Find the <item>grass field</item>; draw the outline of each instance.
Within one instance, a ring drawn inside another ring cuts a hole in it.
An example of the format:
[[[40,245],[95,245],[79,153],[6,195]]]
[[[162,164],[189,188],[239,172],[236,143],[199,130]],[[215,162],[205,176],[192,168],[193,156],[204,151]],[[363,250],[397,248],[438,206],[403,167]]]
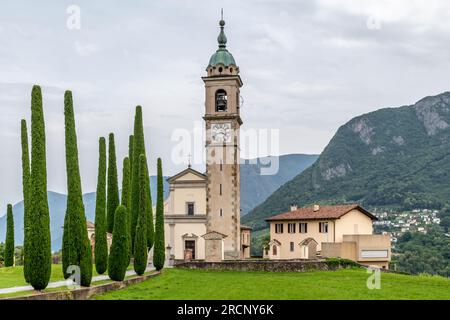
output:
[[[19,286],[24,286],[29,285],[24,281],[23,270],[23,266],[18,266],[16,267],[8,267],[0,268],[0,288],[5,288]],[[59,281],[64,280],[62,270],[62,266],[53,264],[52,269],[50,282]],[[95,267],[94,272],[95,274]]]
[[[0,268],[0,288],[8,288],[12,287],[25,286],[30,285],[25,282],[23,275],[23,266],[18,266],[16,267]],[[62,266],[60,263],[59,265],[53,264],[50,282],[60,281],[64,280],[62,270]],[[35,293],[32,291],[23,291],[19,292],[4,294],[0,294],[0,298],[11,297],[17,297],[31,294]],[[53,288],[46,288],[43,292],[51,292],[58,291],[67,290],[66,285],[61,287]],[[113,282],[112,280],[103,280],[101,281],[93,282],[92,285],[98,285],[106,283]],[[98,276],[94,265],[93,270],[93,276]],[[132,264],[126,269],[130,270],[133,269]],[[127,276],[126,279],[134,277],[135,276]]]
[[[280,299],[369,299],[450,299],[450,279],[427,276],[413,276],[381,273],[381,289],[368,290],[366,283],[369,276],[364,269],[352,269],[333,271],[319,271],[300,273],[238,272],[228,271],[189,270],[179,269],[165,269],[160,276],[126,288],[95,297],[97,299],[162,299],[170,299],[181,300],[185,299],[204,300],[230,300],[235,299],[252,300],[259,299],[263,300]]]
[[[0,288],[6,288],[20,286],[24,286],[29,285],[24,281],[23,270],[23,266],[17,266],[15,267],[8,267],[0,268]],[[53,264],[52,267],[50,282],[60,281],[64,280],[62,269],[62,264]],[[98,276],[98,273],[96,271],[95,266],[93,266],[93,276]],[[131,270],[134,266],[130,265],[127,270]]]

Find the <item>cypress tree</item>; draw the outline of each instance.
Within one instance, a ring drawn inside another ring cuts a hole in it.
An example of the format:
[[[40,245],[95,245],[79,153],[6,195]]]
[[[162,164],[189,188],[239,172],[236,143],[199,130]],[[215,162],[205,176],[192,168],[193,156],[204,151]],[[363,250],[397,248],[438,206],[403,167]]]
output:
[[[153,263],[157,271],[163,268],[165,260],[165,251],[164,228],[164,203],[163,188],[163,184],[162,163],[160,158],[158,158],[157,163],[157,198],[156,213],[155,234],[155,238],[153,258]]]
[[[113,239],[110,252],[108,264],[108,272],[109,276],[112,280],[119,281],[123,281],[130,259],[129,249],[130,247],[130,238],[127,221],[128,210],[125,206],[121,205],[117,209],[115,213],[115,218],[113,234]]]
[[[51,246],[50,223],[47,192],[46,150],[45,127],[42,103],[41,87],[34,85],[32,90],[31,109],[31,140],[32,144],[31,151],[30,198],[29,207],[29,219],[28,223],[29,229],[28,240],[30,249],[27,254],[29,261],[29,283],[37,290],[45,289],[48,284],[51,272]]]
[[[153,247],[154,243],[154,228],[153,213],[152,202],[150,186],[150,181],[149,172],[147,164],[146,164],[145,168],[146,176],[146,186],[145,184],[146,189],[147,199],[146,211],[147,219],[146,218],[147,224],[147,242],[148,250],[149,250]]]
[[[118,179],[117,170],[116,155],[114,135],[113,133],[109,133],[109,148],[108,171],[108,178],[107,182],[108,186],[107,191],[107,230],[109,233],[113,233],[114,218],[114,214],[116,210],[120,203],[119,196]]]
[[[63,273],[66,279],[71,275],[67,273],[67,268],[71,265],[79,266],[81,275],[80,279],[82,286],[90,286],[92,278],[92,252],[90,242],[88,238],[86,223],[85,212],[82,196],[81,181],[79,169],[78,156],[77,140],[73,107],[72,93],[66,90],[64,98],[65,130],[66,156],[67,178],[68,193],[67,200],[67,206],[64,224],[62,254],[62,259]]]
[[[128,157],[125,157],[123,161],[122,190],[121,205],[125,207],[127,211],[127,229],[130,239],[129,246],[129,248],[130,258],[132,253],[131,248],[131,213],[130,209],[131,201],[131,191],[130,168],[130,162]]]
[[[5,248],[4,261],[5,267],[10,267],[14,265],[14,221],[13,216],[12,205],[8,203],[7,208],[7,226],[6,235]]]
[[[134,137],[135,136],[131,135],[129,137],[129,144],[128,151],[129,155],[128,156],[130,164],[130,182],[131,180],[132,167],[133,161]],[[129,207],[128,209],[130,209]]]
[[[24,263],[24,277],[26,282],[29,283],[29,259],[27,259],[27,253],[29,249],[29,224],[29,211],[30,201],[29,197],[30,193],[30,162],[29,155],[28,136],[26,120],[22,119],[21,122],[21,135],[22,157],[22,185],[23,189],[24,209],[24,236],[23,241]]]
[[[105,138],[101,137],[99,140],[99,159],[98,176],[96,198],[95,221],[95,245],[94,252],[96,269],[98,274],[102,274],[107,271],[108,263],[108,254],[106,224],[106,145]]]
[[[140,209],[140,205],[139,201],[140,197],[140,156],[144,155],[145,158],[145,147],[143,127],[142,112],[142,107],[137,105],[136,110],[134,126],[133,145],[133,154],[131,167],[132,171],[131,190],[131,207],[132,223],[131,232],[132,246],[134,249],[134,242],[136,238],[136,228],[138,220]]]
[[[147,204],[146,199],[147,196],[146,191],[146,172],[145,168],[146,164],[146,157],[142,154],[139,158],[139,166],[140,171],[139,178],[139,214],[137,223],[136,228],[135,236],[134,253],[134,269],[137,274],[140,275],[144,274],[147,266],[148,255],[147,248],[147,239],[146,216],[146,208]]]

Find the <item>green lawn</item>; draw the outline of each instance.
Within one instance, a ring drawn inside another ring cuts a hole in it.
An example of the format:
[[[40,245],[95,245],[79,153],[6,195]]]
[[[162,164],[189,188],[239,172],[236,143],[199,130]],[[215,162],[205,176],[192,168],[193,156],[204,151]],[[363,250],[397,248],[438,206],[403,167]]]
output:
[[[0,288],[4,288],[20,286],[24,286],[29,285],[24,281],[23,270],[23,266],[18,266],[16,267],[8,267],[0,268]],[[52,267],[50,282],[59,281],[64,280],[62,269],[62,264],[53,264]],[[93,276],[97,276],[99,274],[95,271],[95,265],[93,268]]]
[[[241,299],[245,300],[260,299],[264,300],[279,299],[418,299],[450,299],[450,279],[427,276],[413,276],[381,273],[381,289],[369,290],[366,285],[368,275],[365,269],[352,269],[333,271],[318,271],[299,273],[240,272],[226,271],[167,269],[159,276],[127,288],[94,297],[98,299],[171,299],[179,300],[188,299],[211,300],[224,300]]]

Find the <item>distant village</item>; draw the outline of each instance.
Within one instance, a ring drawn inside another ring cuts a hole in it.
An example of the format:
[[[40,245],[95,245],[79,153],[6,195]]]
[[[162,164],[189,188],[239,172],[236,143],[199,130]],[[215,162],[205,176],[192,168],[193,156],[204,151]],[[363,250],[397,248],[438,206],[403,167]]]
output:
[[[398,240],[398,238],[406,232],[419,232],[425,234],[431,227],[439,225],[441,221],[438,210],[426,209],[414,209],[411,211],[406,211],[395,214],[386,211],[380,212],[375,212],[374,214],[379,220],[373,223],[376,230],[383,233],[391,233],[392,247],[395,248],[395,244]],[[450,237],[450,233],[445,235]]]

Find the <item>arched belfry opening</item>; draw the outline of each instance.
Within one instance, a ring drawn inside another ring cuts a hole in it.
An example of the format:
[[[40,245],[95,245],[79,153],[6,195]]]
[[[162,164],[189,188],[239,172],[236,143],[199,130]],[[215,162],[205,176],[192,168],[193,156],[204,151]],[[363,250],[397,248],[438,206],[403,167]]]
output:
[[[216,112],[226,112],[227,110],[227,94],[225,90],[221,89],[217,90],[215,95],[216,107]]]

